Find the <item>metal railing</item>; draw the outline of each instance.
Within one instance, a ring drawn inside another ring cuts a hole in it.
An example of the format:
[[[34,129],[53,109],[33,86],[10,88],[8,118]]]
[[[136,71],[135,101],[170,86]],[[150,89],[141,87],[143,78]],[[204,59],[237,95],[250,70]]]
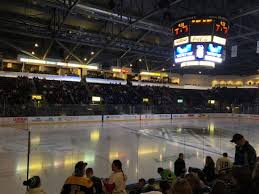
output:
[[[56,104],[52,105],[43,105],[37,106],[33,104],[16,105],[4,104],[0,104],[0,116],[3,117],[29,116],[65,116],[63,115],[72,116],[95,115],[107,115],[130,114],[171,114],[194,113],[225,113],[229,111],[221,107],[190,107],[171,104],[161,105],[149,105],[141,104],[137,105],[123,104],[94,104],[88,105],[84,104],[80,105],[77,104],[63,105]]]
[[[259,104],[245,104],[241,106],[240,107],[240,112],[244,114],[259,114]]]

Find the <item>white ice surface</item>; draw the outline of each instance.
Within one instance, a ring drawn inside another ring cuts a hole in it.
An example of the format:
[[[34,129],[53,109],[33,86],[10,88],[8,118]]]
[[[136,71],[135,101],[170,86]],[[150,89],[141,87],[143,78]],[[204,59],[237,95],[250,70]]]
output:
[[[95,123],[76,124],[29,126],[31,133],[31,145],[30,176],[39,175],[42,179],[42,185],[48,194],[59,194],[66,177],[72,174],[75,163],[80,160],[84,160],[88,162],[88,166],[93,168],[96,175],[100,177],[107,177],[111,172],[111,161],[118,158],[122,161],[124,171],[128,178],[128,183],[132,183],[140,178],[145,178],[158,177],[156,171],[157,167],[172,168],[175,160],[180,152],[184,153],[187,166],[192,166],[202,168],[206,155],[210,155],[216,160],[221,152],[228,152],[231,157],[234,153],[234,145],[229,142],[233,134],[237,132],[242,133],[256,149],[259,154],[259,122],[254,120],[236,119],[191,119],[187,120],[161,121],[162,120],[139,122],[121,122]],[[17,128],[13,127],[2,127],[0,130],[0,181],[1,193],[6,194],[25,194],[25,187],[21,184],[26,178],[27,148],[27,131],[22,129],[22,127]]]

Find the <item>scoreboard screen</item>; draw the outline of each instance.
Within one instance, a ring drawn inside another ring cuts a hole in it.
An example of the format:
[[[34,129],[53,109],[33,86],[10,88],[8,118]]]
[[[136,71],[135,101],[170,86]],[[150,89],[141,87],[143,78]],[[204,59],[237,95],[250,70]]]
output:
[[[191,17],[193,18],[188,18],[181,21],[173,25],[172,32],[174,36],[174,39],[176,39],[187,36],[196,35],[217,35],[221,37],[226,38],[229,30],[229,26],[227,21],[225,18],[217,17],[211,17],[201,18]]]
[[[191,17],[180,21],[173,25],[172,32],[174,36],[174,55],[175,63],[181,63],[181,66],[187,67],[189,63],[189,66],[202,65],[206,66],[208,63],[210,67],[215,66],[215,63],[222,63],[223,59],[223,52],[225,48],[226,40],[229,31],[229,27],[227,19],[220,17],[211,16],[209,17]]]

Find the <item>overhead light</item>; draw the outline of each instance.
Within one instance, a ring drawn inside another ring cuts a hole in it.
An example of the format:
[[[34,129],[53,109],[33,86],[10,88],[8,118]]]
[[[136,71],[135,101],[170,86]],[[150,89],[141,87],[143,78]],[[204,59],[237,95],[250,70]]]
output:
[[[122,69],[118,68],[112,68],[112,72],[117,72],[118,73],[122,72]]]
[[[33,51],[30,53],[33,55],[36,53]]]
[[[41,64],[54,65],[68,67],[80,68],[94,70],[98,70],[98,66],[92,65],[83,65],[75,63],[69,63],[54,61],[50,61],[34,59],[26,58],[20,58],[19,60],[22,62],[34,64]]]
[[[22,62],[29,63],[42,64],[46,64],[46,61],[44,60],[33,59],[25,58],[20,58],[21,63]]]
[[[161,73],[155,72],[141,72],[140,75],[143,75],[154,76],[158,77],[161,76]]]
[[[100,102],[101,101],[101,97],[97,96],[92,96],[92,102]]]
[[[142,61],[141,57],[138,61],[141,62],[142,62]]]
[[[165,71],[165,68],[163,68],[162,71]]]
[[[84,58],[84,61],[87,61],[87,58]]]
[[[34,43],[36,44],[33,46],[38,47],[39,47],[38,43]]]
[[[130,64],[130,68],[131,67],[134,65]]]
[[[91,54],[92,55],[96,54],[92,51]]]
[[[199,75],[200,74],[203,72],[199,71]]]
[[[172,65],[175,67],[175,64]]]

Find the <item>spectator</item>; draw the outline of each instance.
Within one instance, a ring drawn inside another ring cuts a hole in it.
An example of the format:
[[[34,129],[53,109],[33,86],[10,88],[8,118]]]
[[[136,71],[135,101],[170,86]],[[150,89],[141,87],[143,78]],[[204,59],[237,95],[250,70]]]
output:
[[[197,168],[189,167],[188,171],[189,173],[194,175],[198,178],[200,183],[203,185],[207,182],[206,179],[205,175],[204,175],[203,171]]]
[[[257,161],[256,166],[254,170],[252,178],[253,178],[252,181],[253,187],[256,194],[259,194],[259,164]]]
[[[167,181],[172,184],[173,183],[175,182],[176,178],[176,177],[173,172],[169,169],[164,169],[160,167],[157,169],[158,174],[160,174],[161,178],[163,181]]]
[[[148,183],[146,187],[144,188],[144,192],[156,191],[159,190],[155,188],[155,179],[153,178],[149,179],[148,178]]]
[[[103,193],[102,186],[102,184],[101,179],[95,176],[94,175],[93,169],[91,168],[87,168],[86,171],[86,177],[90,179],[93,183],[93,188],[94,186],[95,192],[96,194],[100,194]]]
[[[171,185],[166,181],[160,181],[159,185],[160,189],[160,190],[162,193],[163,194],[171,194]]]
[[[184,157],[183,153],[180,153],[179,156],[179,158],[175,161],[174,166],[174,172],[176,176],[177,177],[181,176],[185,174],[186,170],[185,164]]]
[[[74,174],[66,179],[62,189],[61,194],[79,193],[84,194],[93,194],[93,182],[88,178],[84,177],[85,169],[85,168],[87,165],[88,164],[82,161],[79,161],[75,166]]]
[[[255,150],[243,136],[243,135],[237,133],[237,134],[234,135],[231,141],[232,142],[236,144],[235,158],[234,165],[244,166],[245,167],[249,167],[250,171],[252,172],[255,166],[256,162],[256,152]]]
[[[252,179],[250,169],[247,167],[242,167],[234,166],[232,170],[232,175],[234,183],[234,193],[237,194],[255,194],[252,183]]]
[[[125,194],[127,193],[125,189],[126,189],[126,182],[127,178],[125,174],[123,172],[122,168],[122,164],[120,160],[114,160],[112,164],[112,170],[113,172],[109,178],[110,179],[105,180],[105,183],[104,181],[106,191],[107,191],[114,194]]]
[[[230,194],[227,190],[226,184],[225,183],[221,181],[217,181],[213,187],[211,194]]]
[[[211,192],[211,191],[210,187],[205,187],[201,189],[200,194],[210,194]]]
[[[233,165],[231,161],[228,157],[228,154],[227,153],[223,153],[223,157],[221,157],[217,160],[216,165],[216,170],[217,174],[225,174],[227,170],[232,168],[232,164]]]
[[[215,164],[213,160],[210,156],[207,156],[206,159],[205,165],[203,170],[202,170],[206,177],[206,180],[209,182],[213,181],[215,178]]]
[[[192,191],[193,194],[200,194],[201,188],[202,188],[201,183],[199,177],[195,175],[192,173],[188,174],[185,176],[186,181],[187,180],[191,187]]]
[[[131,194],[139,194],[145,192],[145,189],[144,191],[146,184],[146,180],[144,178],[140,178],[142,179],[139,179],[137,186],[137,187],[136,191],[133,191],[129,193]]]
[[[174,185],[173,184],[172,193],[175,194],[193,194],[192,189],[188,181],[184,179],[178,179]]]
[[[23,182],[23,185],[28,187],[27,188],[26,194],[46,194],[44,190],[41,187],[41,181],[39,176],[34,176],[28,180]]]

